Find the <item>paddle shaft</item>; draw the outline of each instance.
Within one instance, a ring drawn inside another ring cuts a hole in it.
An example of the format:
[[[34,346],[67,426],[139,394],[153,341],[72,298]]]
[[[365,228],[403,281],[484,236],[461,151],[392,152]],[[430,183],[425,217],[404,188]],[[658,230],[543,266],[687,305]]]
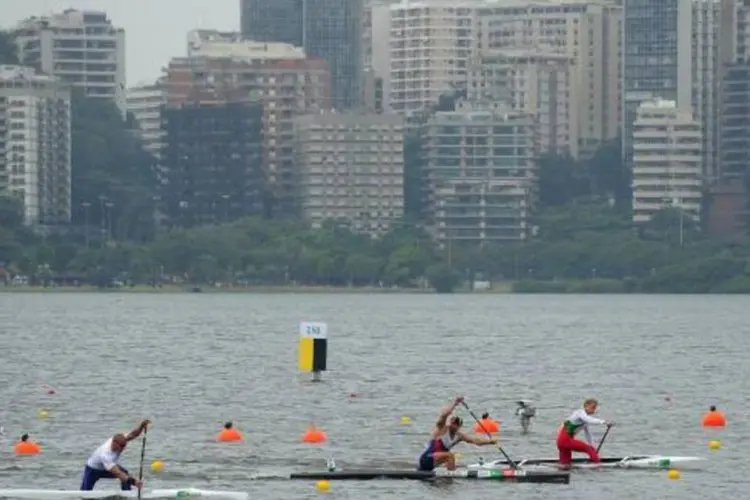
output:
[[[144,466],[146,445],[147,437],[147,427],[145,427],[143,433],[142,449],[141,450],[139,472],[139,482],[142,482],[143,478],[143,470]],[[139,485],[137,496],[138,500],[141,500],[142,489]]]
[[[480,420],[469,407],[466,403],[462,401],[462,404],[464,407],[474,419],[489,438],[492,439],[491,433],[486,429]],[[496,446],[503,455],[507,461],[510,466],[514,469],[518,469],[518,466],[510,457],[504,450],[500,444],[496,442]]]
[[[596,450],[598,454],[600,450],[601,449],[608,434],[610,432],[611,426],[608,426],[598,445],[597,449]]]

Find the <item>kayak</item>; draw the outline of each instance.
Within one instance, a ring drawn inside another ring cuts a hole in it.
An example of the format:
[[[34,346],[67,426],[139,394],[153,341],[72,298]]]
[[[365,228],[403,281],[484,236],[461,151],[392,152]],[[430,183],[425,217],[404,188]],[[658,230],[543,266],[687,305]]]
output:
[[[705,458],[698,457],[655,455],[640,455],[636,456],[614,457],[602,457],[599,464],[593,463],[587,458],[574,458],[572,468],[577,469],[604,468],[647,469],[668,469],[672,468],[683,469],[700,467]],[[540,459],[524,459],[515,463],[525,468],[532,467],[558,467],[558,459],[544,458]],[[480,462],[466,467],[470,470],[504,468],[509,466],[508,460],[503,459],[485,462],[480,459]]]

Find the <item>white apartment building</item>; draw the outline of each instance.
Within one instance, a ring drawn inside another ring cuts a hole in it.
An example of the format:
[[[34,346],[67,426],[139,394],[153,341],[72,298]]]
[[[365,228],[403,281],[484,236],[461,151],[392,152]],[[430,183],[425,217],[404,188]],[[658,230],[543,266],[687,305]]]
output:
[[[295,151],[300,177],[299,193],[303,216],[318,228],[324,220],[346,221],[354,231],[375,236],[386,232],[394,221],[402,217],[404,209],[404,167],[403,158],[404,120],[401,116],[392,114],[348,113],[321,112],[297,117],[295,121]]]
[[[390,6],[398,1],[391,0],[370,0],[365,5],[362,33],[363,65],[365,72],[365,103],[368,103],[368,86],[380,86],[382,94],[382,107],[384,112],[390,112],[390,21],[391,17]]]
[[[486,50],[473,62],[467,73],[467,99],[474,101],[506,101],[514,111],[528,113],[535,117],[535,150],[537,154],[552,154],[569,155],[576,159],[579,152],[577,90],[574,86],[573,75],[573,57],[544,49],[521,48],[519,49]]]
[[[403,114],[420,111],[437,103],[440,96],[465,86],[466,72],[473,53],[478,45],[477,11],[482,2],[466,0],[432,0],[414,1],[404,0],[389,6],[390,15],[388,36],[390,43],[389,67],[389,80],[385,85],[389,90],[389,108],[394,112]]]
[[[87,96],[113,100],[125,117],[126,109],[125,33],[123,29],[115,27],[105,13],[100,11],[81,11],[70,9],[55,15],[29,18],[16,25],[20,61],[25,65],[34,67],[38,71],[57,77],[62,81],[83,89]]]
[[[612,0],[504,0],[489,3],[478,13],[480,50],[536,47],[567,55],[572,58],[574,67],[573,86],[578,94],[577,107],[578,132],[581,154],[589,154],[603,141],[619,137],[621,122],[621,51],[622,7]]]
[[[428,194],[426,215],[437,240],[441,245],[458,242],[475,244],[523,240],[530,235],[529,216],[533,208],[537,178],[534,148],[534,117],[530,114],[514,112],[501,106],[483,110],[472,104],[467,104],[452,112],[438,112],[423,126],[424,146],[423,170]]]
[[[22,201],[24,223],[32,227],[49,226],[69,223],[71,219],[71,105],[70,88],[53,77],[36,73],[33,68],[17,66],[0,66],[0,192],[6,192]]]
[[[154,84],[141,85],[127,89],[127,110],[135,119],[139,136],[146,150],[159,160],[163,143],[164,132],[162,128],[162,106],[166,104],[166,93],[163,83],[158,82]]]
[[[691,112],[679,108],[675,101],[654,100],[642,102],[638,109],[636,120],[633,125],[633,218],[635,222],[646,222],[657,212],[667,207],[676,207],[697,221],[700,217],[703,181],[702,160],[702,136],[700,125],[693,117]]]

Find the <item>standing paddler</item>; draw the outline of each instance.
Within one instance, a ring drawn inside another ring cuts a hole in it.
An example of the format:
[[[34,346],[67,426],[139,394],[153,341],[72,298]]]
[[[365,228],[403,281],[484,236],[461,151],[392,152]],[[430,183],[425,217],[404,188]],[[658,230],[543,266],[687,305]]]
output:
[[[131,490],[132,486],[142,487],[141,481],[133,478],[125,468],[118,463],[121,454],[124,450],[128,442],[134,440],[144,432],[150,423],[150,420],[143,420],[139,426],[127,434],[116,434],[96,449],[87,460],[80,489],[82,491],[91,491],[99,479],[119,479],[121,483],[121,489],[125,491]]]
[[[451,416],[456,407],[463,402],[464,397],[457,397],[452,406],[442,411],[436,423],[435,428],[432,433],[432,437],[423,453],[419,456],[418,471],[431,471],[444,464],[448,470],[456,470],[455,454],[451,450],[457,443],[464,442],[480,446],[496,444],[497,439],[488,439],[476,438],[463,434],[460,430],[463,422],[459,416]]]
[[[614,423],[591,416],[596,412],[598,405],[598,401],[592,398],[584,401],[583,408],[576,410],[561,426],[557,438],[557,446],[559,453],[559,461],[561,467],[567,469],[571,467],[572,463],[572,452],[580,452],[588,454],[591,461],[595,463],[600,463],[600,458],[597,450],[593,445],[592,438],[587,425],[604,425],[611,427]],[[583,429],[587,442],[584,442],[575,438],[576,434]]]

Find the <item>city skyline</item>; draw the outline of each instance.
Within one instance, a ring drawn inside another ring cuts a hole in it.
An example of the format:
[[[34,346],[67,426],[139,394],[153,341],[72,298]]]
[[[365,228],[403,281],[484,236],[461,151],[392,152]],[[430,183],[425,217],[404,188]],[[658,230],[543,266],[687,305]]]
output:
[[[131,0],[127,3],[101,0],[28,0],[24,2],[3,6],[3,21],[0,28],[5,29],[13,28],[20,21],[31,16],[42,16],[61,12],[66,9],[91,10],[105,11],[115,25],[126,30],[126,74],[128,87],[151,83],[161,75],[161,69],[166,66],[172,57],[186,54],[186,36],[190,30],[202,28],[239,31],[240,25],[239,0],[216,0],[209,2],[202,0],[161,0],[155,3],[144,0]],[[169,22],[163,22],[169,16]],[[144,16],[145,11],[151,15]]]

